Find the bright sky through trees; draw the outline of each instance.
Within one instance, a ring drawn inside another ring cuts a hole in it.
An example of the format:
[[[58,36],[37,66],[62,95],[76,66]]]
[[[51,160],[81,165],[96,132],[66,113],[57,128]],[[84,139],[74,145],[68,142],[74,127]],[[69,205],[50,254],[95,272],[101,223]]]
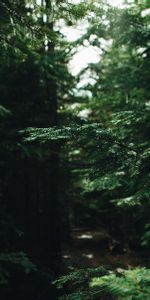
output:
[[[77,75],[80,71],[88,65],[88,63],[96,63],[99,61],[101,52],[99,48],[87,45],[83,45],[85,46],[80,47],[77,52],[74,56],[69,65],[70,69],[73,74],[73,75]],[[74,28],[66,27],[62,28],[62,31],[69,41],[74,41],[80,37],[86,29],[86,24],[79,24],[78,27]],[[106,0],[106,3],[110,4],[110,5],[122,7],[123,3],[123,1],[121,0]],[[78,3],[82,2],[79,0],[74,0],[73,2]]]
[[[88,65],[88,63],[96,63],[99,61],[101,52],[97,47],[95,47],[88,45],[83,45],[85,46],[80,46],[77,52],[72,59],[69,65],[69,69],[70,69],[73,75],[77,75],[80,71]],[[74,41],[78,39],[85,32],[88,25],[85,21],[84,23],[82,20],[82,25],[80,22],[78,26],[77,26],[73,28],[73,27],[66,26],[62,24],[60,29],[61,31],[67,39],[69,42]],[[121,8],[123,1],[121,0],[106,0],[106,4],[107,3],[114,6],[120,6]],[[81,2],[81,0],[72,0],[73,3],[77,4]],[[36,0],[39,5],[41,4],[41,0]]]

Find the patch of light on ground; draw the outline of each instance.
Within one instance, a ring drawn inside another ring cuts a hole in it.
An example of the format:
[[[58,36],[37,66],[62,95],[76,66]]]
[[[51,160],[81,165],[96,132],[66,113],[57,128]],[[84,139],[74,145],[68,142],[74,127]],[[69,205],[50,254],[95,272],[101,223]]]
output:
[[[93,239],[93,235],[89,234],[83,234],[76,237],[79,239]]]
[[[71,257],[71,255],[63,255],[63,258],[66,259],[70,259]]]
[[[88,254],[84,254],[83,252],[82,256],[89,259],[93,259],[94,257],[94,255],[92,253]]]

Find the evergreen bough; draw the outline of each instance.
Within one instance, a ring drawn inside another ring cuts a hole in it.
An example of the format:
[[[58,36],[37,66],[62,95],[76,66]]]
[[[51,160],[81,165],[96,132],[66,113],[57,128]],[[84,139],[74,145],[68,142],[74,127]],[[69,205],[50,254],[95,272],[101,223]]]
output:
[[[131,300],[146,300],[150,299],[150,269],[140,267],[129,270],[126,270],[119,268],[115,271],[110,271],[102,267],[92,269],[84,269],[73,272],[68,275],[62,277],[53,283],[59,288],[63,288],[67,293],[59,298],[59,300],[98,300],[102,299]]]

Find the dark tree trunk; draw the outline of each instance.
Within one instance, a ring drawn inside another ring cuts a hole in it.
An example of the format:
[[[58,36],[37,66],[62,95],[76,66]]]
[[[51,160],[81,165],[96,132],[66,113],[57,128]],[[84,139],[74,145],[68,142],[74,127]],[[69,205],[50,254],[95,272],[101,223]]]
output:
[[[47,275],[52,274],[55,276],[60,272],[61,258],[60,225],[59,200],[59,147],[57,143],[51,143],[49,151],[50,155],[43,159],[32,157],[23,157],[19,153],[14,153],[13,158],[9,156],[10,152],[8,151],[9,170],[7,170],[5,195],[5,203],[14,225],[15,233],[10,238],[10,246],[9,250],[14,251],[21,251],[26,252],[35,264]],[[41,99],[41,105],[42,115],[38,115],[35,121],[28,123],[28,114],[26,119],[24,119],[24,126],[38,126],[37,118],[39,121],[39,126],[46,127],[56,126],[58,121],[57,114],[57,97],[56,84],[54,80],[49,78],[49,70],[45,69],[45,74],[43,79],[45,82],[45,91],[43,91],[43,99]],[[43,54],[46,58],[55,56],[55,45],[49,42],[47,52],[45,48]],[[22,104],[15,102],[16,112],[16,116],[18,108],[18,116],[21,109]],[[33,294],[27,294],[26,297],[33,300],[36,293],[36,285]],[[53,31],[53,24],[49,22],[49,18],[47,15],[47,26]],[[37,92],[35,84],[30,91],[34,94],[34,99]],[[48,14],[50,10],[50,1],[46,1],[47,10]],[[16,292],[15,298],[20,300],[21,294]],[[43,106],[46,113],[45,118],[43,118]],[[31,102],[34,107],[34,103],[31,97]],[[14,104],[10,103],[10,107]],[[13,290],[9,293],[13,294]],[[34,71],[32,75],[34,76]]]

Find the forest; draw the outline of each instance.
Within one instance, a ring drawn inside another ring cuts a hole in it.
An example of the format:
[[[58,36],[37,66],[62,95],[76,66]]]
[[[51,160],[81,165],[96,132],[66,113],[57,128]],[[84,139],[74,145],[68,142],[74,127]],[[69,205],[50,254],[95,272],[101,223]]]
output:
[[[149,260],[150,238],[150,75],[150,0],[123,0],[117,5],[118,1],[96,0],[0,0],[0,7],[0,134],[1,138],[0,153],[0,300],[150,300],[150,269]],[[86,49],[91,49],[97,53],[98,60],[92,60]],[[74,60],[82,52],[82,59]],[[74,67],[79,68],[76,73],[72,67],[75,60]]]

